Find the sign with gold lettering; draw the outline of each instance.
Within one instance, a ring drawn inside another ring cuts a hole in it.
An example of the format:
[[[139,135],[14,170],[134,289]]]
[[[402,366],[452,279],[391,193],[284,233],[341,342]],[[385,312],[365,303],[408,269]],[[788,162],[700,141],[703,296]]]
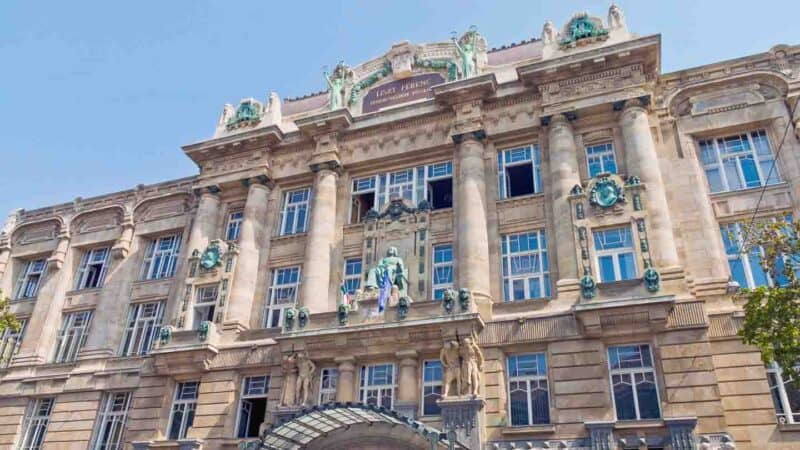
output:
[[[427,73],[387,83],[369,90],[363,99],[362,113],[368,113],[377,111],[384,108],[416,100],[433,97],[432,87],[445,82],[444,78],[441,74],[435,73]]]

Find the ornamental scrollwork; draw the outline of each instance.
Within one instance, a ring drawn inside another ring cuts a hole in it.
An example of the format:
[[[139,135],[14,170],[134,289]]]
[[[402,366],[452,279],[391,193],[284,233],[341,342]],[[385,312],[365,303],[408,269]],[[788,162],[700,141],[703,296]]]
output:
[[[613,206],[619,202],[625,202],[625,196],[623,188],[616,183],[611,177],[599,178],[593,185],[589,193],[589,199],[591,204],[603,208],[608,208]]]

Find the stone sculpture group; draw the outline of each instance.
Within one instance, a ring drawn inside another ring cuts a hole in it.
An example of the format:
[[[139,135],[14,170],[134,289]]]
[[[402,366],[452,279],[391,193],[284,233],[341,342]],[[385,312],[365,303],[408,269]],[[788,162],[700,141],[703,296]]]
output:
[[[316,369],[316,364],[309,359],[306,352],[298,352],[288,355],[284,355],[282,359],[283,383],[283,387],[280,404],[282,406],[290,407],[295,406],[303,406],[309,404],[311,399],[312,383]]]
[[[445,342],[440,354],[443,372],[442,398],[454,396],[471,396],[476,397],[480,395],[481,374],[483,369],[484,357],[473,337],[466,337],[460,343],[455,340]],[[455,384],[455,393],[451,390]]]

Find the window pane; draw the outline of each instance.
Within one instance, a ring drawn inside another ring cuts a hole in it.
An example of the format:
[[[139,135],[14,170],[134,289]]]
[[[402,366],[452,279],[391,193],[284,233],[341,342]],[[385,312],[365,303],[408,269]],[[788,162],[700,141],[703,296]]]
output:
[[[632,279],[636,277],[636,271],[634,259],[634,255],[631,253],[624,253],[619,255],[620,276],[622,280]]]
[[[740,162],[745,183],[746,187],[757,187],[761,185],[759,175],[754,161],[752,156],[740,158]]]
[[[615,276],[613,264],[613,256],[609,255],[607,256],[603,256],[599,257],[600,279],[603,282],[615,281]]]
[[[613,375],[612,377],[613,393],[616,411],[618,420],[636,420],[636,414],[633,393],[633,388],[630,382],[630,374],[625,374],[623,375]]]
[[[525,386],[526,382],[523,381],[519,382],[510,382],[510,399],[511,421],[511,425],[529,425],[528,406],[528,394]]]
[[[742,182],[739,175],[735,158],[731,158],[733,159],[728,159],[723,162],[725,173],[727,179],[728,185],[728,190],[735,190],[742,189]]]
[[[639,410],[641,419],[655,419],[660,417],[660,412],[659,408],[655,382],[654,383],[653,373],[635,374],[637,381],[636,388]]]
[[[548,398],[547,385],[546,381],[543,380],[539,382],[539,387],[531,391],[531,398],[533,414],[533,424],[546,424],[550,422],[549,411],[549,402]]]

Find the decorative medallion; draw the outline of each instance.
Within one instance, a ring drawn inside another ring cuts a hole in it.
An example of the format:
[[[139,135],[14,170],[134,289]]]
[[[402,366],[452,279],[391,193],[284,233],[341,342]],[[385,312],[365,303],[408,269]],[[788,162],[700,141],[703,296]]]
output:
[[[217,267],[221,264],[221,251],[217,242],[212,242],[203,252],[200,258],[199,263],[202,269],[207,270],[211,270]]]
[[[227,129],[238,128],[242,126],[246,126],[258,123],[261,119],[262,106],[257,102],[253,100],[243,100],[239,105],[233,117],[229,119],[226,125]]]
[[[601,178],[594,183],[589,194],[590,204],[604,208],[609,208],[619,202],[625,201],[623,189],[612,178]]]
[[[570,47],[587,42],[592,42],[607,39],[609,31],[602,27],[602,23],[599,19],[591,18],[585,13],[574,16],[567,26],[565,36],[558,44],[563,48]]]

